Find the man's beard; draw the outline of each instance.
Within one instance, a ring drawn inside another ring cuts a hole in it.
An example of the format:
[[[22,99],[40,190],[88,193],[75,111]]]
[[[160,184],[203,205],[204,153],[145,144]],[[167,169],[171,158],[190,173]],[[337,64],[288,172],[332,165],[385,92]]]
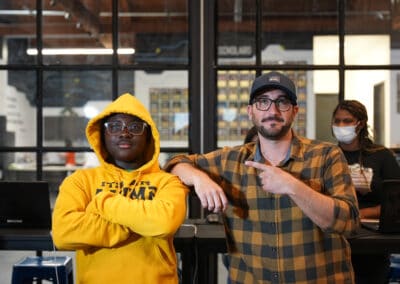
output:
[[[253,121],[256,126],[259,133],[265,138],[269,140],[279,140],[283,137],[291,130],[292,122],[293,121],[289,121],[286,123],[279,129],[273,128],[275,129],[266,129],[262,124],[258,125]],[[269,117],[267,118],[262,120],[262,122],[269,121],[283,122],[285,121],[281,118],[277,117]]]

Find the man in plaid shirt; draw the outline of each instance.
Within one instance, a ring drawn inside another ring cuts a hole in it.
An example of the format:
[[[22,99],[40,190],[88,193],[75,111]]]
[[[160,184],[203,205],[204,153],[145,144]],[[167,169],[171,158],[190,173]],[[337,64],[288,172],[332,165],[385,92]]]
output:
[[[298,111],[295,83],[283,74],[278,72],[270,72],[255,79],[252,86],[248,108],[248,115],[258,129],[258,141],[231,148],[227,147],[202,155],[176,156],[166,164],[166,169],[179,176],[186,185],[193,186],[204,208],[214,212],[222,212],[226,230],[229,256],[229,283],[354,283],[354,277],[350,254],[350,247],[345,237],[355,231],[359,225],[359,214],[356,196],[346,160],[338,147],[331,143],[319,142],[298,136],[292,131],[292,124]]]

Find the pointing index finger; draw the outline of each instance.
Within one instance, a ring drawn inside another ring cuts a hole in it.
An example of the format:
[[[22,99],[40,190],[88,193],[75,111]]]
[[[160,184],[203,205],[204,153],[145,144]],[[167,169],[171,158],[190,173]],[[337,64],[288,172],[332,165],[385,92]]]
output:
[[[253,167],[260,170],[266,170],[267,166],[264,164],[252,161],[245,161],[245,165],[251,167]]]

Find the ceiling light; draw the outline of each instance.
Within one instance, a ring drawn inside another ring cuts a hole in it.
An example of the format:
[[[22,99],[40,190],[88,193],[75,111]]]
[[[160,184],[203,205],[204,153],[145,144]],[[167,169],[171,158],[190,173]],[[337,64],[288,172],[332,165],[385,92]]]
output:
[[[113,49],[99,48],[46,48],[42,49],[42,54],[45,55],[112,55],[113,53]],[[123,54],[127,55],[136,53],[134,48],[120,48],[116,50],[118,54]],[[30,55],[37,55],[39,51],[35,48],[28,48],[27,50],[27,54]]]

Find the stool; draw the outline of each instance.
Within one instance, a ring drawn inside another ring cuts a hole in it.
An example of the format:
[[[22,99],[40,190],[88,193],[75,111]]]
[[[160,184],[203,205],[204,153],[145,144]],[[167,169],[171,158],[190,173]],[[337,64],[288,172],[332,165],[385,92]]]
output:
[[[63,284],[73,284],[73,273],[72,258],[68,256],[36,256],[34,257],[26,257],[19,262],[13,265],[12,280],[12,284],[18,284],[27,283],[31,283],[35,280],[48,280],[54,283]]]

